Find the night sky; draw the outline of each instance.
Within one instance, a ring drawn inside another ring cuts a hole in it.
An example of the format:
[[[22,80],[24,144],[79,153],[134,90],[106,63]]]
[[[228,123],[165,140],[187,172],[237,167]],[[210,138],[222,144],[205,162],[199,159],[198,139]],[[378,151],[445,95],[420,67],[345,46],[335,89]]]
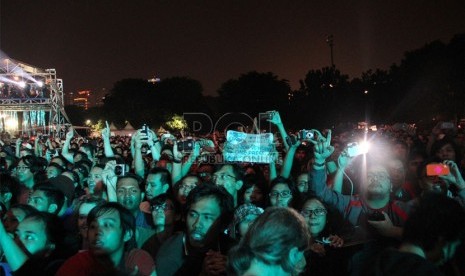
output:
[[[289,80],[293,88],[298,88],[298,81],[303,78],[309,69],[319,69],[330,64],[330,51],[325,39],[328,34],[334,35],[334,61],[339,70],[353,78],[370,68],[388,69],[392,63],[399,63],[405,51],[419,49],[427,43],[439,39],[447,44],[454,34],[465,32],[465,0],[422,1],[416,0],[364,1],[268,0],[259,1],[251,0],[206,0],[202,1],[148,0],[0,0],[0,48],[7,56],[41,68],[55,68],[59,78],[63,78],[65,93],[84,89],[99,90],[103,88],[110,89],[116,81],[129,77],[140,78],[187,76],[198,80],[204,85],[204,95],[215,95],[222,82],[253,70],[264,72],[270,71],[282,78]]]

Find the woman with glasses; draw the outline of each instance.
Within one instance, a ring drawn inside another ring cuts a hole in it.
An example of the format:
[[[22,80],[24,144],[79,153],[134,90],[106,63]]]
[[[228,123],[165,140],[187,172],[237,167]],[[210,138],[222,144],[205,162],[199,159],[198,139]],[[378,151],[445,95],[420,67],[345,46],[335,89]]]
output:
[[[335,235],[335,229],[341,229],[337,223],[336,212],[331,212],[332,217],[329,217],[328,208],[317,198],[310,198],[304,202],[301,213],[307,224],[311,237],[311,242],[310,249],[306,255],[308,265],[306,270],[313,275],[342,275],[346,267],[346,263],[342,258],[343,255],[340,250],[336,249],[342,247],[344,243],[343,239],[337,235]]]
[[[23,204],[27,204],[28,198],[31,191],[35,184],[46,180],[47,178],[45,168],[38,158],[34,156],[29,155],[23,157],[19,159],[17,166],[15,168],[16,176],[21,185],[21,189],[19,197],[19,203]]]
[[[272,181],[270,185],[270,189],[269,198],[270,206],[275,207],[295,207],[295,203],[298,202],[298,194],[294,184],[291,179],[286,178],[279,176]]]
[[[150,200],[150,210],[142,210],[145,212],[151,214],[151,223],[155,233],[143,244],[142,249],[150,253],[153,258],[155,258],[162,243],[172,236],[174,232],[179,231],[178,223],[179,217],[180,206],[169,194],[162,194]]]

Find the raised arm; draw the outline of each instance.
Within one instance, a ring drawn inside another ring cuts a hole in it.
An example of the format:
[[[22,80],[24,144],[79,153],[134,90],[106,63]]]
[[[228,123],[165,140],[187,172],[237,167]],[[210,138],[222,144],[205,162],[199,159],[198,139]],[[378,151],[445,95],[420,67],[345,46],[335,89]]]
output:
[[[141,133],[139,129],[133,136],[134,138],[134,165],[135,173],[141,177],[144,178],[145,174],[145,165],[143,160],[142,155],[141,149],[144,143],[143,139],[147,139],[146,135]]]
[[[320,135],[318,136],[318,140],[310,140],[314,145],[315,162],[312,169],[309,174],[309,190],[327,204],[331,205],[335,207],[342,213],[348,205],[350,201],[350,196],[345,196],[340,193],[335,191],[328,188],[326,184],[326,179],[325,164],[326,160],[332,153],[335,149],[330,145],[331,137],[331,130],[326,138]]]
[[[67,134],[66,132],[66,137],[62,150],[62,155],[66,160],[72,164],[74,164],[74,160],[73,155],[69,150],[71,141],[73,139],[74,135],[74,129],[71,127],[69,127]]]
[[[12,271],[16,271],[17,270],[26,263],[29,258],[26,254],[18,245],[10,235],[6,231],[2,223],[0,223],[0,245],[3,250],[6,259]]]
[[[340,193],[342,192],[343,181],[345,169],[352,159],[352,158],[349,157],[347,153],[347,149],[343,150],[338,158],[338,167],[336,173],[334,177],[333,190]]]
[[[15,150],[15,154],[17,158],[18,158],[22,157],[20,156],[20,152],[22,141],[23,140],[19,137],[18,137],[15,144],[16,145]]]
[[[296,150],[301,143],[301,141],[300,140],[296,140],[289,148],[286,154],[283,165],[281,171],[280,175],[283,177],[288,178],[290,176],[294,158]]]
[[[153,157],[154,162],[159,161],[159,160],[161,156],[161,143],[154,131],[153,131],[149,129],[148,132],[148,138],[147,143],[151,151],[152,159]]]
[[[270,182],[277,177],[277,174],[276,163],[279,159],[279,151],[278,153],[275,146],[274,150],[272,160],[269,164],[269,180]]]
[[[117,177],[115,174],[116,161],[113,160],[106,163],[104,170],[102,172],[102,180],[103,182],[106,186],[107,190],[107,198],[109,202],[117,202],[116,185],[117,181]]]
[[[38,135],[37,135],[35,140],[34,141],[34,154],[39,157],[42,157],[43,155],[42,145],[41,144],[39,140],[40,140],[40,136]]]
[[[188,174],[192,165],[196,160],[199,155],[200,157],[200,144],[196,142],[194,142],[194,145],[193,150],[190,155],[189,158],[187,158],[186,162],[182,163],[181,176],[181,178]]]
[[[111,148],[110,138],[111,134],[110,127],[107,121],[105,122],[106,126],[102,131],[102,138],[104,146],[104,153],[107,158],[109,158],[114,157],[114,153],[112,147]]]
[[[271,119],[267,120],[268,121],[274,124],[275,124],[279,131],[282,138],[283,143],[287,152],[289,149],[290,145],[287,144],[286,140],[288,136],[281,119],[278,111],[272,111],[272,114]]]
[[[458,191],[456,196],[455,198],[465,209],[465,181],[462,176],[460,170],[455,162],[451,160],[447,160],[443,162],[450,167],[450,172],[448,175],[438,176],[446,180],[456,187]]]

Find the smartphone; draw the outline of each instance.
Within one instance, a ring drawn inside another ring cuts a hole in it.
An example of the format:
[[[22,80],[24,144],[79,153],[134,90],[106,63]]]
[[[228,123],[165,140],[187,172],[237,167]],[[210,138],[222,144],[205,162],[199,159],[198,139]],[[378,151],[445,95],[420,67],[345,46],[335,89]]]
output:
[[[442,122],[440,127],[442,128],[440,129],[452,129],[454,128],[454,124],[451,122]]]
[[[273,116],[273,112],[275,111],[268,111],[264,113],[259,113],[259,119],[260,121],[265,120],[271,120]]]
[[[450,169],[448,165],[443,164],[439,164],[435,163],[437,164],[428,164],[426,168],[427,176],[435,176],[446,175],[450,174]]]
[[[356,142],[352,142],[354,143],[349,143],[347,146],[347,153],[349,157],[354,157],[362,154],[366,154],[368,152],[368,148]]]

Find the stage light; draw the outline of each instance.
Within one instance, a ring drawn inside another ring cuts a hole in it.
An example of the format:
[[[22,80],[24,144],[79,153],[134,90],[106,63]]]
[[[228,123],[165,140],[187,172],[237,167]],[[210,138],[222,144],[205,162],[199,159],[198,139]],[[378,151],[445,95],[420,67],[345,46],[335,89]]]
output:
[[[22,88],[25,88],[26,87],[26,83],[23,81],[19,82],[18,81],[18,85]]]
[[[18,121],[17,120],[13,118],[10,118],[5,121],[5,126],[6,128],[11,130],[12,129],[17,129],[18,125]]]
[[[361,150],[362,154],[364,154],[368,153],[369,150],[371,145],[370,144],[368,141],[362,141],[361,143],[360,141]]]
[[[37,81],[37,85],[40,87],[43,87],[44,83],[41,81]]]

